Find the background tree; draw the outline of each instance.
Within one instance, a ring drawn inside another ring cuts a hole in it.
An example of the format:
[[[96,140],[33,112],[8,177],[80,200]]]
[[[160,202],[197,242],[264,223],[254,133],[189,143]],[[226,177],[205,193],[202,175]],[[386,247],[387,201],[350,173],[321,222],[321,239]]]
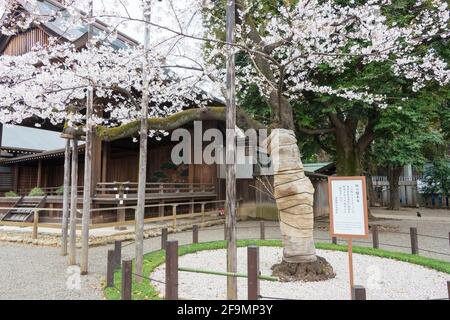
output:
[[[399,179],[406,165],[411,165],[421,171],[425,163],[432,155],[431,150],[442,147],[444,141],[441,133],[431,125],[432,114],[426,114],[417,110],[414,106],[403,108],[391,108],[383,113],[379,123],[375,129],[378,137],[375,141],[372,151],[372,160],[376,166],[386,168],[390,187],[390,199],[388,209],[393,210],[400,210]]]

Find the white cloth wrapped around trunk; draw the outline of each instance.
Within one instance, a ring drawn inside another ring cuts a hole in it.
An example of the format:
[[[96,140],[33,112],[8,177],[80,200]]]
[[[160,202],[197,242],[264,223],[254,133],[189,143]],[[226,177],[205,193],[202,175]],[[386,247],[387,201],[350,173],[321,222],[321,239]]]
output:
[[[280,220],[280,225],[283,241],[283,260],[290,263],[312,262],[316,260],[316,255],[313,236],[313,224],[314,220],[313,211],[313,204],[314,188],[310,180],[305,175],[295,134],[292,130],[280,129],[273,129],[269,138],[268,149],[271,155],[274,179],[274,194],[279,212]]]

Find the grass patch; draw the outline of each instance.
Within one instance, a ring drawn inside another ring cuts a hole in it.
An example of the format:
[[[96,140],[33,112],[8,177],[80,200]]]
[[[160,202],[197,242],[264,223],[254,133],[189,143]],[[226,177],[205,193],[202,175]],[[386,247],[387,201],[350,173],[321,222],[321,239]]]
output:
[[[387,250],[356,246],[352,248],[354,253],[374,256],[402,261],[430,268],[445,273],[450,274],[450,263],[435,259],[404,253],[388,251]],[[141,283],[137,283],[133,278],[132,300],[160,300],[159,292],[149,281],[144,279]],[[226,241],[216,241],[212,242],[184,245],[179,247],[179,254],[180,256],[201,251],[210,250],[222,249],[226,248]],[[159,266],[165,262],[165,255],[164,250],[160,250],[149,253],[144,256],[144,262],[143,271],[144,275],[148,276]],[[245,247],[252,244],[260,246],[273,247],[282,247],[281,240],[237,240],[237,247]],[[117,271],[114,276],[116,288],[105,288],[104,291],[106,299],[111,300],[120,300],[120,294],[121,272]],[[348,246],[323,243],[316,243],[316,249],[331,250],[346,252]]]

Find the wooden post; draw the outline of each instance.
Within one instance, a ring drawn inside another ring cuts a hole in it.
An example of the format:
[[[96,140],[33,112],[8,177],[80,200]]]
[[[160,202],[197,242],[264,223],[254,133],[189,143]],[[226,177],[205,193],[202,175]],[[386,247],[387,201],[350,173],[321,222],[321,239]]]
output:
[[[168,236],[168,229],[166,228],[162,228],[161,233],[161,249],[166,249],[166,247]]]
[[[259,293],[260,289],[259,278],[260,271],[259,270],[259,247],[252,245],[247,247],[247,257],[248,275],[247,280],[248,278],[248,300],[259,300]]]
[[[91,203],[91,193],[92,171],[92,156],[93,124],[92,115],[93,117],[93,111],[94,89],[90,86],[87,91],[86,116],[85,152],[84,169],[83,203],[82,220],[81,242],[82,244],[80,270],[81,274],[84,275],[88,273],[88,261],[89,239],[89,231]],[[88,24],[87,35],[87,41],[91,41],[93,34],[93,24]],[[89,16],[93,17],[93,0],[88,1],[89,9]]]
[[[158,209],[158,213],[159,217],[163,217],[165,212],[165,207],[164,203],[165,203],[162,199],[159,203],[160,205]]]
[[[378,227],[377,225],[373,225],[372,228],[372,232],[373,248],[379,249],[379,238]]]
[[[69,265],[76,265],[76,233],[77,199],[77,192],[78,170],[78,141],[75,136],[72,140],[72,154],[71,187],[70,221],[69,252]]]
[[[67,253],[67,245],[68,231],[69,213],[70,181],[70,170],[71,172],[70,164],[71,166],[70,159],[70,141],[68,138],[66,141],[64,163],[64,171],[63,194],[63,201],[61,235],[61,255],[66,257]]]
[[[419,254],[418,239],[417,232],[417,228],[413,227],[410,228],[411,247],[411,253],[417,255]]]
[[[260,238],[261,240],[265,240],[265,223],[266,222],[262,221],[260,223]]]
[[[1,160],[1,155],[2,143],[3,129],[3,125],[0,121],[0,158]]]
[[[227,0],[226,23],[227,59],[227,86],[226,109],[226,199],[227,209],[226,207],[227,243],[227,272],[237,272],[236,222],[236,151],[235,138],[236,116],[235,79],[235,58],[234,49],[232,45],[235,41],[235,0]],[[227,277],[227,296],[228,300],[237,300],[237,277]]]
[[[205,203],[202,203],[201,206],[201,221],[203,225],[205,221]],[[449,240],[450,238],[450,232],[449,234]]]
[[[121,268],[120,267],[121,257],[122,245],[122,241],[118,240],[117,239],[114,243],[114,265],[115,269]]]
[[[359,285],[356,285],[352,287],[352,300],[366,300],[366,291],[364,287]]]
[[[336,246],[337,242],[337,238],[336,237],[332,237],[332,244],[335,244]]]
[[[121,299],[124,300],[131,300],[132,296],[132,260],[124,260],[122,263],[122,276],[121,295]]]
[[[450,299],[450,281],[447,281],[447,285],[448,295],[449,301]]]
[[[38,209],[35,209],[34,211],[33,228],[32,235],[32,239],[37,239],[38,237],[38,229],[39,217],[39,213]]]
[[[173,205],[172,208],[173,225],[174,232],[176,232],[177,226],[177,205]]]
[[[166,279],[165,300],[178,300],[178,241],[167,241],[166,252]]]
[[[450,232],[448,233],[449,241],[449,246],[450,244]]]
[[[121,182],[118,187],[119,204],[118,205],[118,222],[124,222],[126,219],[126,210],[122,207],[126,206],[124,204],[124,195],[125,193],[124,186]],[[124,226],[116,226],[115,229],[118,230],[123,230],[127,228]]]
[[[349,238],[348,241],[348,253],[349,271],[349,279],[351,294],[352,296],[354,284],[353,262],[352,247],[352,238]]]
[[[107,259],[107,263],[106,282],[106,286],[109,287],[113,287],[114,285],[114,272],[116,268],[115,255],[115,251],[113,250],[108,250]]]
[[[142,77],[142,84],[143,88],[142,92],[140,126],[140,141],[139,164],[138,191],[137,209],[135,215],[136,226],[135,230],[136,235],[135,244],[136,275],[142,276],[143,264],[143,252],[144,230],[144,222],[146,195],[147,153],[148,155],[148,111],[150,98],[149,95],[149,77],[146,71],[149,63],[150,35],[150,23],[145,23],[144,30],[144,57]],[[151,12],[150,2],[144,2],[144,22],[150,22]],[[138,277],[136,282],[142,282],[142,278]]]
[[[198,225],[193,225],[193,243],[198,243],[199,239],[198,234],[199,229],[198,231]]]
[[[227,240],[227,225],[225,222],[224,227],[224,240]]]

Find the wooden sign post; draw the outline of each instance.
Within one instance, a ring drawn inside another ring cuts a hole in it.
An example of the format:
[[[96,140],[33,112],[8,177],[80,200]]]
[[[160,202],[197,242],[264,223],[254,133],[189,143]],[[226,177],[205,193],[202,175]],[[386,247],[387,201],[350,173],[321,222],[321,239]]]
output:
[[[338,237],[347,239],[348,243],[349,278],[350,288],[350,293],[354,285],[352,247],[352,242],[354,238],[368,238],[368,216],[366,192],[366,181],[364,176],[360,177],[328,177],[330,217],[330,231],[331,237]]]

